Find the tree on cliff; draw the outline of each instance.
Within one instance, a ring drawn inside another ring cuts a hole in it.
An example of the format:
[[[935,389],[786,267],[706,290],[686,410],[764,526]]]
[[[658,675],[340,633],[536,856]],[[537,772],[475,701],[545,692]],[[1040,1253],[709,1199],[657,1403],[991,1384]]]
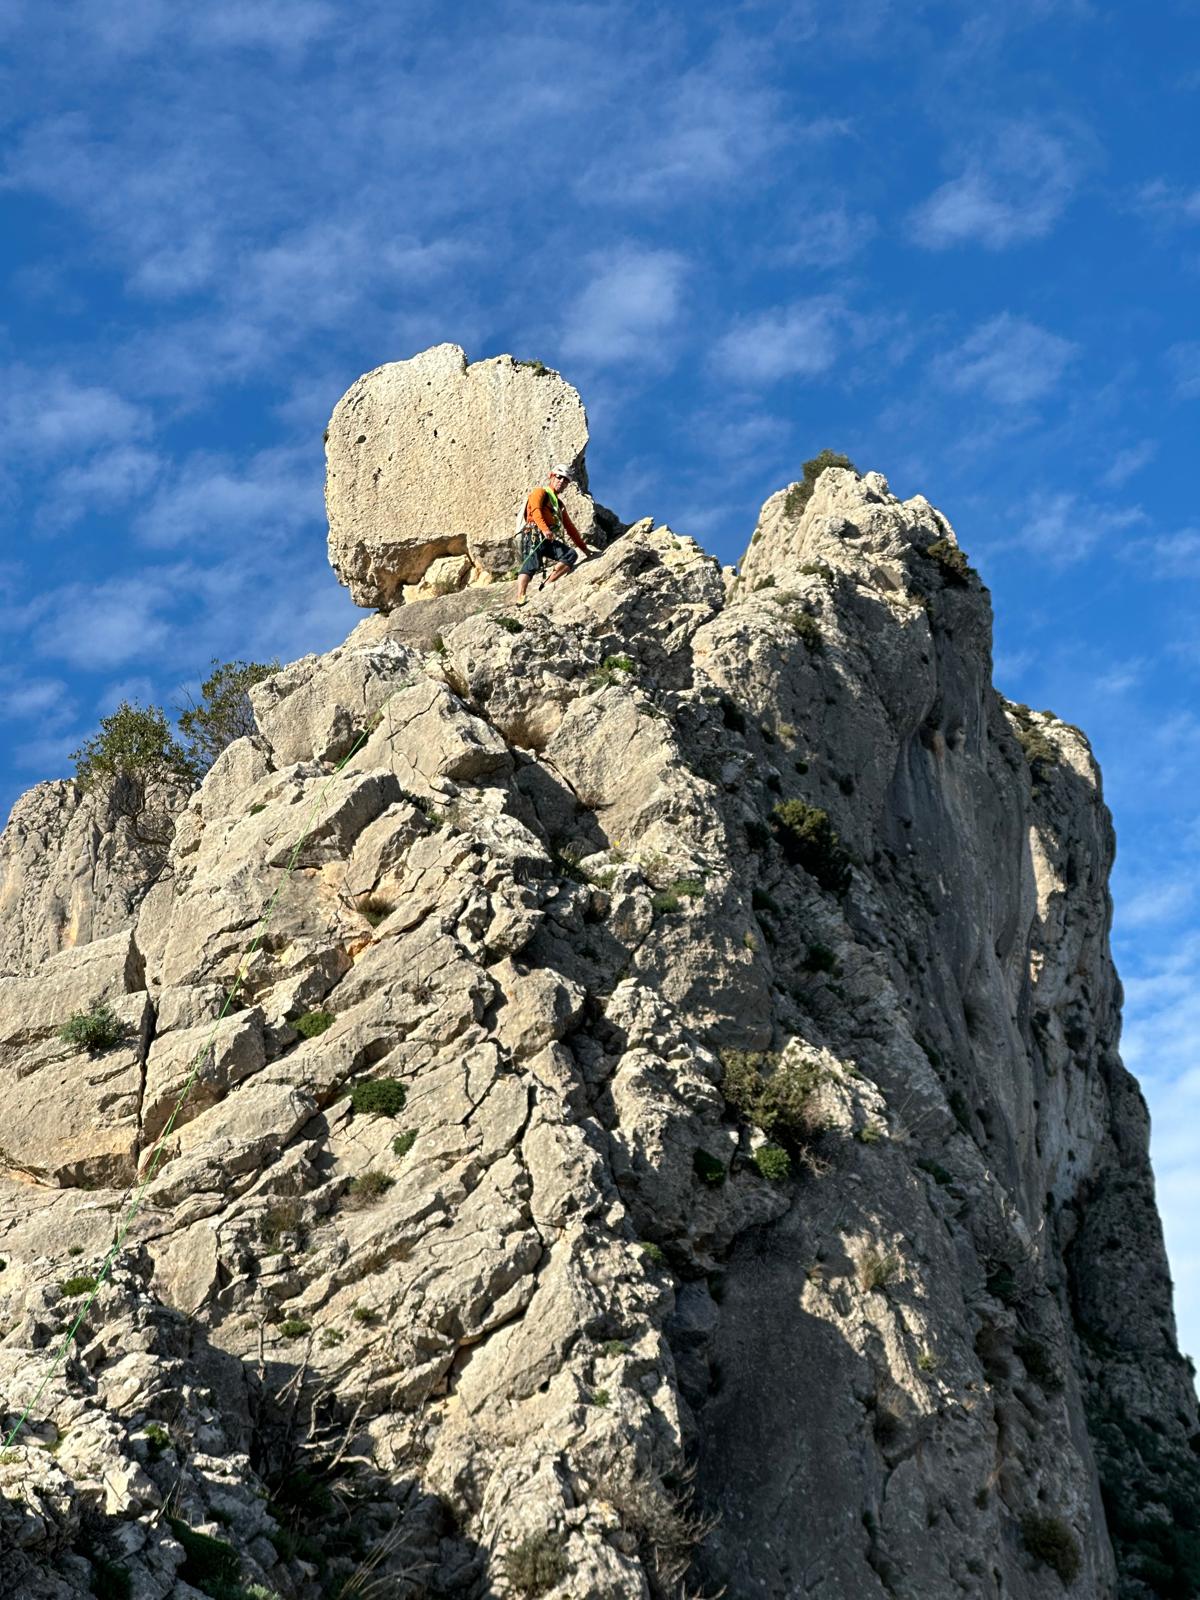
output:
[[[210,674],[201,685],[200,697],[179,713],[178,724],[185,743],[174,732],[164,709],[123,700],[113,713],[101,719],[99,731],[72,753],[76,781],[85,792],[103,788],[115,812],[128,821],[132,838],[150,854],[165,860],[179,806],[230,743],[255,729],[248,689],[279,669],[277,664],[214,661]]]

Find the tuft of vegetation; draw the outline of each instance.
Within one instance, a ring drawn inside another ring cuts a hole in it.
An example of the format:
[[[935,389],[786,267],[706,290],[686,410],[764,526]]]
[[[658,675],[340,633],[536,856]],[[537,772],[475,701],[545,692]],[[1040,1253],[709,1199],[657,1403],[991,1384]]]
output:
[[[333,1023],[335,1018],[333,1013],[322,1010],[310,1010],[293,1020],[292,1025],[303,1038],[312,1039],[325,1032]]]
[[[918,1357],[917,1363],[918,1369],[924,1373],[932,1373],[938,1369],[940,1363],[936,1354],[927,1348],[923,1348]]]
[[[849,457],[824,448],[818,455],[804,462],[801,481],[790,488],[784,502],[784,514],[790,518],[798,518],[803,512],[811,499],[818,479],[823,471],[831,467],[845,468],[854,471],[858,471]]]
[[[1079,1546],[1070,1528],[1062,1518],[1056,1515],[1043,1513],[1030,1513],[1022,1519],[1021,1527],[1022,1539],[1027,1550],[1036,1560],[1050,1567],[1068,1586],[1078,1576],[1082,1563]]]
[[[592,688],[601,688],[624,680],[624,677],[637,673],[637,663],[626,654],[606,655],[601,665],[590,674],[588,682]]]
[[[811,614],[801,611],[793,611],[788,620],[793,630],[800,638],[810,653],[818,653],[824,649],[824,640],[819,624]]]
[[[613,1358],[627,1353],[629,1347],[626,1341],[621,1339],[609,1339],[602,1347],[602,1354],[609,1358]]]
[[[94,1600],[133,1600],[133,1577],[126,1567],[97,1554],[93,1554],[88,1557],[91,1564],[92,1572],[90,1587]]]
[[[657,891],[652,897],[652,908],[655,915],[671,915],[676,914],[682,910],[682,902],[674,891],[670,889]]]
[[[113,1013],[107,1002],[96,998],[85,1011],[76,1011],[58,1031],[59,1040],[78,1049],[86,1049],[90,1052],[97,1052],[110,1048],[126,1036],[126,1024]]]
[[[803,970],[815,974],[821,973],[836,974],[839,968],[836,954],[831,947],[819,941],[815,941],[808,946],[802,965]]]
[[[819,1062],[795,1052],[783,1056],[773,1052],[755,1052],[729,1049],[721,1052],[720,1057],[724,1071],[722,1091],[727,1102],[734,1110],[769,1136],[774,1136],[785,1143],[801,1144],[819,1131],[822,1124],[813,1102],[814,1093],[822,1080],[823,1070]]]
[[[638,1248],[645,1258],[655,1266],[666,1266],[666,1256],[660,1246],[652,1241],[639,1241]]]
[[[1044,777],[1049,769],[1059,762],[1059,754],[1042,727],[1033,721],[1033,713],[1027,705],[1013,702],[1009,704],[1008,709],[1016,725],[1014,733],[1030,768],[1032,778],[1036,782]]]
[[[75,766],[75,780],[86,792],[100,784],[122,780],[143,785],[150,783],[195,782],[199,776],[183,747],[173,734],[165,710],[156,706],[143,707],[136,702],[122,701],[113,713],[101,719],[99,732],[87,740],[69,757]]]
[[[772,1182],[782,1182],[790,1175],[791,1161],[788,1151],[779,1145],[767,1144],[760,1147],[755,1151],[752,1159],[761,1176]]]
[[[752,953],[758,952],[758,942],[753,932],[748,929],[743,933],[742,944],[745,949]]]
[[[371,1169],[352,1180],[348,1191],[351,1203],[358,1208],[364,1208],[377,1204],[394,1184],[395,1180],[379,1170]]]
[[[940,568],[945,583],[949,586],[967,586],[970,577],[974,575],[966,555],[958,545],[943,537],[926,547],[924,554]]]
[[[857,1261],[859,1284],[865,1292],[881,1290],[896,1279],[904,1265],[901,1258],[896,1252],[884,1252],[871,1248],[861,1254]]]
[[[355,908],[368,922],[372,928],[377,927],[395,908],[395,902],[389,897],[376,892],[372,892],[359,897],[355,903]]]
[[[292,1239],[298,1247],[303,1247],[306,1232],[303,1206],[297,1197],[285,1197],[276,1201],[267,1208],[258,1221],[258,1235],[268,1253],[282,1249],[285,1240]]]
[[[870,1145],[879,1142],[883,1137],[883,1130],[877,1122],[868,1122],[856,1131],[856,1137],[861,1143]]]
[[[249,816],[257,815],[266,809],[266,802],[257,802],[250,807],[248,813]]]
[[[946,1168],[933,1159],[923,1157],[916,1160],[916,1166],[934,1179],[935,1183],[942,1187],[948,1187],[953,1181],[952,1175]]]
[[[290,1340],[298,1339],[305,1336],[311,1332],[311,1323],[305,1319],[297,1318],[289,1318],[282,1321],[278,1326],[278,1331],[281,1337]]]
[[[724,1183],[727,1175],[725,1164],[717,1158],[702,1149],[696,1149],[693,1156],[693,1169],[698,1179],[707,1186],[716,1187]]]
[[[376,1326],[380,1320],[380,1314],[372,1308],[361,1306],[356,1306],[351,1315],[354,1322],[363,1326]]]
[[[850,860],[843,848],[826,811],[798,799],[776,803],[772,813],[777,837],[786,858],[806,871],[825,889],[840,895],[848,891],[852,878]]]
[[[526,630],[524,624],[515,617],[498,616],[495,620],[502,629],[511,634],[517,634]]]
[[[599,1388],[591,1395],[591,1404],[601,1407],[607,1407],[611,1402],[611,1396],[609,1391],[605,1388]]]
[[[514,358],[514,366],[531,372],[533,376],[539,377],[551,374],[552,369],[548,368],[541,360],[526,360]]]
[[[358,1082],[351,1088],[350,1099],[354,1113],[382,1115],[393,1118],[405,1107],[407,1096],[406,1088],[400,1081],[393,1078],[380,1078]]]
[[[155,1459],[172,1446],[169,1431],[161,1424],[153,1421],[146,1424],[144,1431],[149,1453]]]
[[[417,1138],[419,1132],[415,1129],[409,1129],[396,1136],[392,1142],[392,1153],[398,1159],[402,1159],[409,1153]]]
[[[63,1298],[76,1298],[90,1293],[96,1289],[98,1280],[94,1276],[82,1274],[65,1279],[60,1285],[60,1293]]]
[[[530,1535],[515,1546],[502,1558],[505,1578],[515,1592],[526,1597],[536,1597],[557,1586],[567,1575],[570,1570],[565,1551],[565,1538],[560,1534],[547,1531]]]
[[[248,690],[280,670],[278,659],[269,664],[236,660],[223,663],[213,658],[209,676],[201,683],[200,698],[178,712],[178,726],[186,741],[186,760],[197,779],[211,767],[223,751],[237,739],[256,732],[257,726]]]
[[[335,1327],[326,1327],[320,1334],[320,1345],[324,1348],[335,1348],[344,1342],[345,1334],[339,1329]]]
[[[177,1577],[216,1600],[238,1600],[241,1563],[236,1551],[228,1543],[192,1529],[179,1518],[168,1515],[167,1520],[172,1532],[184,1549],[185,1559],[177,1573]]]

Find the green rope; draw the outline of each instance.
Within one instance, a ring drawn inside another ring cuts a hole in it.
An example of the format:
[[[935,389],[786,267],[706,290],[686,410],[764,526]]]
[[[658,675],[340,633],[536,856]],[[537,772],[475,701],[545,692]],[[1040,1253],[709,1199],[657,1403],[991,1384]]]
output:
[[[3,1449],[9,1449],[64,1360],[88,1311],[109,1274],[140,1208],[145,1191],[154,1176],[165,1150],[165,1143],[188,1097],[202,1064],[213,1045],[220,1025],[243,985],[249,966],[269,929],[277,900],[291,876],[300,852],[312,832],[316,815],[331,784],[366,741],[374,729],[366,729],[335,769],[330,773],[306,816],[304,829],[291,854],[285,871],[257,925],[255,935],[240,964],[220,1012],[204,1045],[198,1053],[168,1121],[157,1139],[152,1157],[133,1197],[93,1286],[37,1389],[4,1442]],[[393,696],[389,695],[378,710],[380,715]]]

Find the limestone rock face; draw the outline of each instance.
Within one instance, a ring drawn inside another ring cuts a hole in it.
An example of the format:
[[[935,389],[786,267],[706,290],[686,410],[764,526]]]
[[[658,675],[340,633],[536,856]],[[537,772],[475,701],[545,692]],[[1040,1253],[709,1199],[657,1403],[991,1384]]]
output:
[[[242,1590],[296,1600],[361,1590],[426,1600],[542,1592],[557,1600],[644,1600],[683,1593],[918,1600],[1146,1600],[1175,1547],[1160,1508],[1196,1503],[1196,1400],[1177,1348],[1140,1096],[1117,1056],[1119,989],[1107,946],[1112,835],[1095,764],[1079,730],[1001,699],[990,685],[990,599],[928,502],[895,499],[882,476],[836,470],[769,499],[735,586],[694,542],[646,520],[517,614],[499,586],[473,586],[368,616],[336,651],[295,662],[254,690],[258,732],[227,749],[179,814],[167,865],[135,888],[120,926],[53,955],[22,932],[25,971],[0,982],[0,1376],[7,1428],[34,1407],[0,1472],[0,1594],[82,1600],[117,1566],[148,1600],[197,1593],[194,1533],[222,1541]],[[66,1013],[97,996],[128,1020],[127,1038],[91,1057],[56,1038]],[[74,1355],[41,1387],[62,1331],[84,1309]],[[27,859],[25,821],[0,858]],[[92,929],[113,913],[100,877]]]
[[[544,482],[549,465],[562,462],[579,472],[581,488],[568,489],[565,502],[585,538],[593,520],[583,459],[589,434],[579,393],[554,372],[504,356],[469,364],[461,347],[447,343],[365,374],[339,401],[328,427],[326,496],[330,562],[358,605],[388,610],[406,600],[406,586],[416,598],[460,588],[470,575],[504,575],[514,564],[514,528],[529,488]]]

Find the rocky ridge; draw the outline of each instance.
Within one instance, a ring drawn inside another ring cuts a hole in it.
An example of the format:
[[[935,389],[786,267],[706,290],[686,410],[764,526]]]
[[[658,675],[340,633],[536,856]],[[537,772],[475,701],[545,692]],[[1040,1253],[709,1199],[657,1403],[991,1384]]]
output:
[[[691,540],[644,520],[516,616],[509,591],[478,582],[367,617],[338,650],[292,664],[253,691],[259,733],[231,745],[179,811],[166,869],[138,872],[68,785],[43,785],[20,802],[0,845],[7,978],[0,980],[0,1387],[10,1426],[36,1396],[27,1429],[0,1459],[0,1590],[32,1600],[74,1600],[119,1577],[135,1597],[321,1594],[635,1596],[1015,1597],[1156,1595],[1171,1519],[1200,1434],[1189,1374],[1177,1351],[1140,1096],[1117,1056],[1120,995],[1107,944],[1112,833],[1094,760],[1078,729],[1007,703],[990,687],[991,604],[944,518],[921,497],[900,502],[879,474],[833,469],[768,499],[735,583]],[[139,1214],[67,1360],[39,1393],[57,1343],[87,1294],[139,1174],[151,1174]],[[95,997],[109,1001],[125,1036],[89,1058],[56,1038],[64,1018]],[[273,921],[231,1015],[215,1020],[260,911],[278,891]],[[414,586],[443,555],[430,543],[404,572]],[[290,878],[284,870],[318,796],[317,819]],[[199,1056],[197,1082],[169,1134],[170,1111]]]

